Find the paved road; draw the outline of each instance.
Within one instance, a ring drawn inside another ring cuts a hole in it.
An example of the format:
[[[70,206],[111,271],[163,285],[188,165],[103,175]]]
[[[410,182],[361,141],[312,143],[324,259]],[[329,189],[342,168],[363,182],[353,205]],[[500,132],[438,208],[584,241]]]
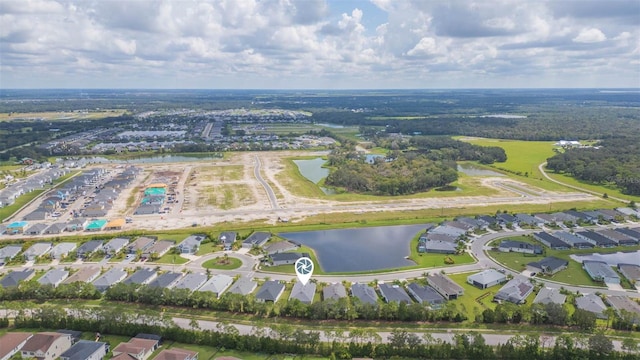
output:
[[[265,190],[269,198],[271,205],[272,209],[277,209],[279,208],[275,194],[273,190],[269,184],[262,178],[261,173],[261,162],[258,156],[259,155],[255,155],[255,160],[254,175],[261,184]]]

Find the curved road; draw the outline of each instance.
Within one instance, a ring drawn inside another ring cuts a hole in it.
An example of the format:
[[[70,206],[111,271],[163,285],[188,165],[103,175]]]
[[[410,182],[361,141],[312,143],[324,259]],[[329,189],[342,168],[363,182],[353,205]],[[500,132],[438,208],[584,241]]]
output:
[[[269,184],[263,179],[260,173],[261,171],[261,162],[258,156],[255,154],[255,161],[256,163],[254,169],[254,175],[261,184],[265,190],[269,198],[271,205],[272,209],[277,209],[279,208],[275,194],[273,190]]]

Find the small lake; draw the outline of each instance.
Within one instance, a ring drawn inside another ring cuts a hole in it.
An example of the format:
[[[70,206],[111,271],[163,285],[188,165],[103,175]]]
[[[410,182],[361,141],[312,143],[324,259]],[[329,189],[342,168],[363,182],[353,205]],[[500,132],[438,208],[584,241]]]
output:
[[[326,163],[325,159],[319,157],[314,159],[300,160],[292,160],[297,166],[301,174],[306,178],[312,182],[316,184],[329,175],[329,169],[321,167]]]
[[[129,164],[159,163],[189,162],[204,161],[210,161],[221,160],[221,157],[205,156],[196,156],[174,155],[155,155],[157,156],[142,157],[138,158],[124,159],[111,159],[100,157],[88,158],[90,162],[95,163],[106,163]]]
[[[504,174],[494,171],[486,169],[469,164],[457,164],[457,171],[458,171],[470,176],[505,176]]]
[[[597,253],[586,255],[570,255],[570,257],[576,261],[581,262],[585,260],[602,261],[612,266],[615,266],[620,263],[640,265],[640,249],[639,251],[625,252],[620,252],[608,254],[601,254]]]
[[[414,261],[404,258],[410,255],[410,242],[417,234],[423,232],[427,225],[401,225],[397,226],[390,226],[352,229],[343,229],[316,231],[283,233],[279,234],[283,238],[302,244],[314,249],[320,266],[325,272],[359,272],[399,268],[415,265]]]

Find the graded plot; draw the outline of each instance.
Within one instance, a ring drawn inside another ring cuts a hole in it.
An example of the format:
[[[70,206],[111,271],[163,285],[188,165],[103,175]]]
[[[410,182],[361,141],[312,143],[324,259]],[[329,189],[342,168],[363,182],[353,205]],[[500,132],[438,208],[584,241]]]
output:
[[[217,182],[234,181],[238,181],[242,180],[244,171],[244,165],[228,165],[226,166],[203,166],[196,169],[192,174],[190,181],[208,181]]]
[[[203,185],[197,189],[197,200],[196,202],[197,208],[209,207],[213,207],[225,210],[248,206],[255,204],[257,202],[250,188],[247,184],[238,183],[236,184]]]

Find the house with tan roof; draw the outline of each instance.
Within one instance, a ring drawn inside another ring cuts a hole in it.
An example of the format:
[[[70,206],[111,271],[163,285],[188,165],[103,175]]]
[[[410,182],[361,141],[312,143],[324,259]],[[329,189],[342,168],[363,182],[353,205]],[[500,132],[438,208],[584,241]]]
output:
[[[0,337],[0,360],[8,360],[22,348],[29,338],[30,338],[34,335],[32,333],[20,332],[10,332]]]
[[[112,359],[119,360],[132,360],[132,358],[136,360],[145,360],[158,348],[159,344],[158,340],[135,338],[131,338],[127,343],[121,343],[112,350],[113,355]]]
[[[100,268],[94,267],[84,267],[72,275],[67,278],[63,283],[66,284],[70,284],[76,282],[84,282],[88,283],[93,281],[99,276],[101,271]]]
[[[193,351],[179,348],[171,348],[173,349],[162,350],[157,356],[152,359],[154,360],[198,360],[198,352]]]
[[[54,332],[42,332],[34,335],[26,341],[21,350],[21,354],[22,358],[35,358],[39,360],[52,360],[56,359],[64,352],[70,348],[72,344],[71,335]]]

